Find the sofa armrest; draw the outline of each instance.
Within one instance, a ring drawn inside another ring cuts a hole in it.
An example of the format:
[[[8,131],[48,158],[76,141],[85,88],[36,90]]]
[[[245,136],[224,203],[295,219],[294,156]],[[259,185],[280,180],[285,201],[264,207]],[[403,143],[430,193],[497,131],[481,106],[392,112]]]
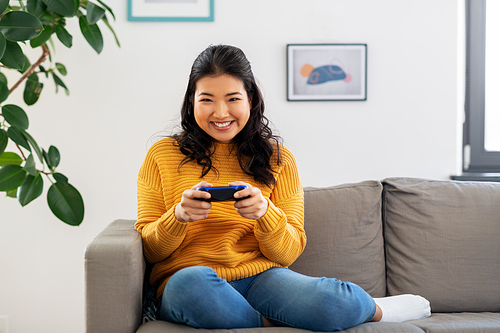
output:
[[[107,226],[87,247],[85,251],[85,276],[86,298],[86,333],[104,333],[108,332],[135,333],[141,323],[143,281],[145,269],[145,263],[143,255],[142,239],[140,235],[135,229],[133,220],[116,220]]]

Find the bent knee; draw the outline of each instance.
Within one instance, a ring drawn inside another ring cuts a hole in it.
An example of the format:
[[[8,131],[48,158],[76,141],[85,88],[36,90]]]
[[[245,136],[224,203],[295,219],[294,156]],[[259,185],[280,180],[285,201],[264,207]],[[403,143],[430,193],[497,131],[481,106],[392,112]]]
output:
[[[327,331],[334,330],[343,330],[369,321],[373,316],[375,312],[375,303],[369,294],[368,294],[361,288],[355,284],[342,282],[346,292],[344,293],[332,295],[327,293],[324,296],[324,304],[325,306],[323,316],[326,326],[322,329]]]
[[[172,275],[169,280],[165,288],[165,293],[170,297],[175,297],[181,295],[185,296],[190,295],[196,295],[200,293],[213,278],[218,279],[216,272],[212,268],[203,266],[194,266],[182,269]]]
[[[191,267],[184,268],[180,270],[173,274],[169,281],[181,282],[182,283],[187,282],[191,282],[196,281],[200,279],[203,280],[214,275],[217,276],[216,272],[212,268],[204,266],[193,266]]]

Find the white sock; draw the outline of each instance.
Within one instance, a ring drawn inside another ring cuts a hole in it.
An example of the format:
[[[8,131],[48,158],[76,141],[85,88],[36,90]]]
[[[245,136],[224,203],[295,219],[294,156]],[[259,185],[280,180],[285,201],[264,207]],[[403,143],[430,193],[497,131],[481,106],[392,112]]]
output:
[[[431,314],[430,304],[428,300],[418,295],[404,294],[405,295],[400,295],[381,298],[374,298],[375,303],[382,309],[382,317],[381,322],[402,322],[406,321],[426,318],[430,316]]]

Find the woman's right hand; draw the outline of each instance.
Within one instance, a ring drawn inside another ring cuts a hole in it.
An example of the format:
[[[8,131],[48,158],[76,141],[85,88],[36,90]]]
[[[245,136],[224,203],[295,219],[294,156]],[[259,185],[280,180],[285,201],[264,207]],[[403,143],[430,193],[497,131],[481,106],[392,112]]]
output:
[[[209,202],[204,201],[196,199],[209,199],[211,195],[207,192],[203,191],[197,191],[196,188],[202,186],[207,186],[211,187],[213,185],[206,182],[207,181],[202,181],[194,186],[190,189],[183,192],[181,202],[176,206],[175,211],[175,216],[179,221],[184,222],[192,222],[200,220],[206,218],[208,215],[212,206],[213,205]]]

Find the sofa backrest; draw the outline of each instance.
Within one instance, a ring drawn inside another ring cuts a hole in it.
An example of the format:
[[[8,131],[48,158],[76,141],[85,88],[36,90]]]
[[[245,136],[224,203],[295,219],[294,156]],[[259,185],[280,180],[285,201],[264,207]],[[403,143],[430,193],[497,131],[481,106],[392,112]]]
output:
[[[355,184],[347,184],[323,188],[304,188],[305,227],[307,238],[307,244],[303,253],[290,268],[298,272],[312,276],[326,276],[356,283],[374,297],[386,296],[385,264],[381,209],[382,185],[379,181],[366,181]]]
[[[429,299],[433,312],[490,311],[500,311],[500,183],[461,182],[455,181],[435,181],[405,178],[390,178],[383,181],[383,216],[386,247],[387,283],[388,295],[408,293],[419,294]]]

